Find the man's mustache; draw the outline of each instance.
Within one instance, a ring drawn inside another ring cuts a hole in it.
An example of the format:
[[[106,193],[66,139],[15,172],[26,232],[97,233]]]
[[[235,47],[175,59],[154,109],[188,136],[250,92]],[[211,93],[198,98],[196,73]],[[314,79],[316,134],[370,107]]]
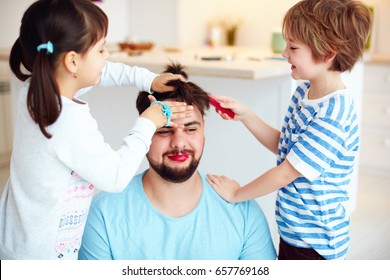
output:
[[[163,156],[167,156],[179,154],[188,154],[192,156],[194,156],[194,152],[192,150],[186,149],[176,149],[169,151],[163,154]]]

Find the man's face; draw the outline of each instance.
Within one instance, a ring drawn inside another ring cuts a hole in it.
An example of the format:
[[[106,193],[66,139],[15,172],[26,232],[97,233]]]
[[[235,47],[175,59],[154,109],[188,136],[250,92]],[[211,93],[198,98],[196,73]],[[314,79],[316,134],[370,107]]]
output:
[[[203,152],[204,144],[205,140],[204,135],[204,122],[200,111],[194,106],[194,112],[192,117],[174,121],[184,125],[184,128],[174,128],[170,127],[166,128],[161,128],[157,130],[153,137],[150,149],[147,156],[150,166],[153,169],[164,179],[171,182],[178,183],[184,182],[190,178],[196,170]]]

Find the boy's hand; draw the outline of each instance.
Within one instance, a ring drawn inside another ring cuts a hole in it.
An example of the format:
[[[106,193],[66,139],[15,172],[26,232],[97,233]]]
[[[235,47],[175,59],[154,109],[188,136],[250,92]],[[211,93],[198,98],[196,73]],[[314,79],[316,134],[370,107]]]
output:
[[[175,90],[175,87],[166,85],[169,82],[173,80],[180,80],[184,82],[185,82],[185,80],[183,76],[178,74],[166,73],[162,73],[154,79],[151,86],[151,90],[157,92],[163,93],[164,92],[170,92]]]
[[[232,118],[227,114],[217,109],[216,110],[216,111],[223,119],[228,120],[237,120],[235,121],[243,120],[248,112],[251,111],[249,108],[242,103],[235,99],[230,97],[224,96],[213,96],[213,98],[219,102],[221,107],[228,109],[230,109],[234,114],[234,118]]]
[[[221,176],[209,174],[207,176],[207,181],[222,198],[226,201],[232,203],[236,203],[237,201],[235,196],[238,190],[241,188],[239,184],[234,180],[227,178],[229,177],[223,176]]]

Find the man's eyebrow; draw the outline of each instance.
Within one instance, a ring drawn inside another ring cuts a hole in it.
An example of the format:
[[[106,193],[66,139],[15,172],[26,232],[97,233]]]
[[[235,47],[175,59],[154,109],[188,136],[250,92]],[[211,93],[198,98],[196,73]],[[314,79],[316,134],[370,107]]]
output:
[[[199,121],[190,121],[192,122],[185,123],[184,126],[187,127],[194,125],[198,125],[199,126],[201,125]],[[174,127],[170,126],[165,126],[163,127],[162,127],[158,129],[157,130],[157,131],[165,129],[174,129]]]
[[[200,122],[198,121],[194,121],[186,123],[183,125],[186,127],[193,125],[200,125]]]

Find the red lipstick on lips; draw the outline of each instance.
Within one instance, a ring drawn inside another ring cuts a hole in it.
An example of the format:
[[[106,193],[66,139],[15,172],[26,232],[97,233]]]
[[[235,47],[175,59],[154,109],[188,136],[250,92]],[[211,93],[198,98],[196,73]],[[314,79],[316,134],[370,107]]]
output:
[[[169,159],[173,161],[183,162],[187,160],[189,156],[189,154],[187,153],[181,153],[177,154],[173,154],[168,156]]]

